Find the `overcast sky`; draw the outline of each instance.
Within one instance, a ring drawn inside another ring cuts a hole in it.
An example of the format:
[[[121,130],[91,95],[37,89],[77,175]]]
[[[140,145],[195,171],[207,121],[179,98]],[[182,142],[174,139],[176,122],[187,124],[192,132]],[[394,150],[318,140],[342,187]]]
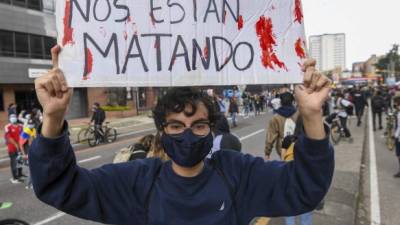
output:
[[[350,70],[353,62],[360,61],[364,61],[368,59],[370,55],[375,54],[381,55],[389,51],[393,43],[400,43],[400,0],[303,0],[303,5],[307,37],[311,35],[317,35],[327,33],[346,33],[346,48],[347,66]]]

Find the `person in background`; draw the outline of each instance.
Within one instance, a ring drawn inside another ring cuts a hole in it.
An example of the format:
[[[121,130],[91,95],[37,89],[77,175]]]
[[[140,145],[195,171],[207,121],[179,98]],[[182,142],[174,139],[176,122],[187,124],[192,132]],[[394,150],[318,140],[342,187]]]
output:
[[[18,124],[18,120],[16,115],[15,114],[11,114],[9,118],[10,123],[5,126],[5,136],[7,147],[8,152],[10,159],[10,164],[12,176],[13,177],[9,180],[14,184],[21,183],[23,175],[22,172],[22,168],[17,168],[17,158],[20,151],[24,156],[24,152],[20,149],[18,142],[19,144],[20,135],[22,131],[22,126]]]
[[[232,97],[230,100],[229,111],[229,113],[232,119],[232,125],[233,127],[237,127],[237,123],[236,118],[239,111],[239,109],[236,99],[236,97]]]
[[[213,153],[220,150],[232,150],[236,151],[241,152],[242,146],[240,140],[235,135],[231,134],[228,121],[226,117],[222,117],[218,119],[217,119],[213,130],[214,136],[213,146],[210,153],[209,152],[208,158],[211,158]]]
[[[31,114],[29,113],[25,110],[21,110],[18,116],[18,120],[22,125],[23,123],[24,128],[27,124],[28,120],[32,119],[31,118]]]
[[[23,157],[23,161],[27,162],[28,161],[28,157],[29,149],[33,141],[36,137],[37,134],[34,121],[32,119],[27,122],[27,126],[23,127],[23,129],[20,136],[19,143],[19,147],[24,153]],[[28,182],[25,188],[27,189],[31,189],[32,187],[31,179],[29,175],[28,180]],[[25,165],[27,164],[26,162]]]
[[[388,87],[384,87],[382,90],[381,94],[384,101],[384,112],[387,113],[391,112],[392,110],[392,94],[391,96],[390,91]]]
[[[288,119],[290,119],[293,121],[297,121],[298,113],[297,109],[293,106],[294,100],[294,96],[289,92],[280,94],[280,98],[281,106],[276,112],[278,112],[272,118],[269,122],[267,129],[266,139],[265,146],[265,159],[268,160],[270,159],[270,155],[272,151],[275,142],[275,148],[279,157],[281,157],[281,146],[283,138],[286,136],[284,133],[285,124]]]
[[[376,116],[378,116],[379,127],[379,131],[383,129],[382,124],[382,113],[384,110],[385,105],[384,100],[380,91],[376,91],[374,95],[371,100],[371,104],[373,117],[373,130],[376,131]]]
[[[353,106],[353,103],[346,99],[345,99],[343,94],[342,93],[338,93],[337,95],[337,99],[336,106],[339,112],[338,111],[338,116],[340,120],[341,128],[342,128],[344,132],[346,137],[349,138],[351,137],[351,133],[347,126],[347,124],[348,114],[347,109]]]
[[[158,158],[162,160],[164,162],[170,160],[163,147],[161,141],[161,133],[159,132],[157,132],[153,140],[148,154],[147,153],[147,158]]]
[[[11,103],[10,105],[9,103],[8,110],[8,117],[11,117],[9,116],[14,114],[15,116],[17,113],[17,105],[13,103]]]
[[[260,115],[262,104],[261,100],[259,95],[256,94],[254,98],[255,112],[255,116],[256,116]]]
[[[357,119],[357,125],[358,127],[361,126],[362,122],[362,118],[364,113],[364,109],[367,105],[368,106],[367,100],[365,94],[362,92],[360,87],[358,85],[355,90],[352,94],[353,98],[353,102],[354,102]]]
[[[155,136],[152,134],[142,137],[137,143],[134,144],[132,154],[128,161],[130,161],[138,159],[146,159],[149,152],[153,142]]]
[[[397,124],[396,128],[395,135],[394,134],[395,140],[396,154],[399,165],[399,169],[397,173],[395,174],[394,175],[395,178],[400,178],[400,95],[399,97],[395,97],[394,100],[396,111],[396,118]]]
[[[95,102],[92,106],[92,110],[93,114],[90,123],[94,123],[95,132],[96,136],[96,140],[99,142],[101,141],[104,133],[102,129],[103,124],[106,118],[106,116],[104,110],[102,109],[101,108],[99,103]]]
[[[32,111],[33,116],[32,120],[33,119],[35,126],[36,129],[38,129],[43,120],[43,115],[40,109],[36,108],[35,107]]]

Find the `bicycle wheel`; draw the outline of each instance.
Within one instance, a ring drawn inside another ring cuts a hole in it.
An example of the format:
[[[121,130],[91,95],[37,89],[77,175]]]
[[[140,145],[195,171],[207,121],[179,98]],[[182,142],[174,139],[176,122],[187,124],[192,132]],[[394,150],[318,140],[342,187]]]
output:
[[[340,127],[335,124],[333,126],[332,124],[331,131],[331,137],[332,141],[334,144],[338,144],[339,143],[341,138],[341,134]]]
[[[21,220],[15,219],[8,219],[0,221],[0,225],[30,225],[26,222]]]
[[[115,141],[117,137],[117,133],[116,129],[112,128],[108,128],[106,132],[106,137],[105,139],[106,143],[111,143]]]
[[[88,136],[87,141],[88,139],[88,145],[91,147],[95,147],[97,144],[97,140],[96,135],[94,130],[90,130],[87,136]]]
[[[89,128],[83,128],[85,129],[81,129],[78,134],[77,136],[78,140],[77,139],[78,143],[86,143],[88,140]]]

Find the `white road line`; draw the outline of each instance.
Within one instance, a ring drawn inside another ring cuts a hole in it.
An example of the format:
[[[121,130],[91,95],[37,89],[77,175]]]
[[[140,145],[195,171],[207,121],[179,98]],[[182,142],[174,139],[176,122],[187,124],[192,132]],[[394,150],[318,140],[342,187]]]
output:
[[[148,129],[137,131],[127,133],[116,136],[118,137],[123,137],[132,135],[146,132],[156,130],[156,128],[151,128],[149,129]]]
[[[256,131],[248,135],[244,136],[238,139],[241,141],[242,141],[256,135],[265,131],[265,129],[261,129],[261,130]]]
[[[78,161],[78,163],[83,163],[95,160],[99,159],[103,156],[97,155],[99,156],[96,156],[89,158]]]
[[[50,217],[44,220],[38,222],[32,225],[43,225],[59,218],[67,214],[60,212],[59,212]]]
[[[372,118],[372,114],[371,107],[369,107],[369,149],[370,177],[370,195],[371,215],[370,222],[371,220],[371,225],[379,225],[381,224],[380,201],[379,193],[378,178],[377,168],[376,155],[374,135],[373,129]]]

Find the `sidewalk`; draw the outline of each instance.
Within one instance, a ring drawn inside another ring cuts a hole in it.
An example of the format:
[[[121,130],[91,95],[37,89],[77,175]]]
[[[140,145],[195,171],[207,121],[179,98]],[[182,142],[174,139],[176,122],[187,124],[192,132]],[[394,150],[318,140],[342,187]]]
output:
[[[118,135],[124,134],[130,132],[136,128],[140,128],[146,125],[150,125],[154,123],[153,119],[144,114],[139,116],[132,117],[126,118],[119,118],[107,119],[106,122],[110,122],[109,126],[116,128]],[[88,123],[90,120],[90,118],[82,118],[69,120],[68,119],[70,135],[71,143],[73,144],[77,143],[77,136],[80,130],[84,128],[88,127]],[[4,131],[5,130],[1,129],[0,134],[1,139],[0,140],[0,159],[8,157],[7,150],[4,141]]]
[[[364,141],[367,134],[367,128],[366,123],[368,118],[365,114],[364,122],[361,127],[357,127],[355,118],[350,119],[349,124],[349,128],[353,136],[353,141],[351,144],[346,140],[342,140],[339,144],[334,146],[335,150],[335,171],[333,181],[330,189],[325,199],[325,205],[323,210],[319,211],[314,211],[313,216],[313,224],[340,225],[353,225],[355,221],[357,203],[359,194],[359,190],[362,156],[364,145]],[[283,218],[276,218],[271,220],[270,225],[284,225],[285,223]]]

